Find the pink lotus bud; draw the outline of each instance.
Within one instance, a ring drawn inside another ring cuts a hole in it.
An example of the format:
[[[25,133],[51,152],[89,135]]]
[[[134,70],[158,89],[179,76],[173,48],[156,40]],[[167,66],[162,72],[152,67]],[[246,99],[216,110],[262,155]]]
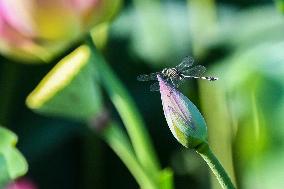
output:
[[[168,125],[171,131],[174,136],[180,143],[186,147],[193,148],[197,147],[200,144],[206,142],[207,144],[207,129],[206,124],[203,117],[198,110],[194,104],[186,97],[175,88],[165,81],[162,77],[158,75],[158,79],[160,88],[161,99],[165,117]]]

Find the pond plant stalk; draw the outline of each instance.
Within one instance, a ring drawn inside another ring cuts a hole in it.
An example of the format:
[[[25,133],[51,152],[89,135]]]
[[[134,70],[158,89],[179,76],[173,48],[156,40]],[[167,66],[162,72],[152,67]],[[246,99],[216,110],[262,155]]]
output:
[[[204,143],[195,148],[196,152],[201,155],[201,156],[206,162],[216,177],[222,188],[227,189],[235,189],[235,188],[230,178],[223,167],[214,154],[207,143]]]
[[[92,54],[92,59],[98,73],[100,81],[105,90],[117,111],[126,129],[127,135],[120,135],[115,142],[113,136],[118,136],[118,127],[115,127],[115,132],[104,132],[108,134],[103,134],[103,137],[125,164],[128,168],[139,184],[141,188],[145,189],[172,188],[170,187],[162,187],[163,185],[170,186],[172,185],[172,176],[163,177],[172,171],[161,169],[160,164],[154,149],[152,142],[144,124],[142,117],[137,108],[134,102],[121,82],[109,66],[104,58],[97,49],[90,34],[86,36],[86,43],[91,50]],[[119,140],[122,138],[127,138],[127,144],[125,147],[126,142],[123,143]],[[126,149],[130,150],[128,153]]]
[[[141,165],[138,160],[133,149],[132,145],[123,129],[113,120],[111,118],[107,111],[103,110],[100,114],[89,120],[88,125],[90,128],[102,138],[115,153],[121,160],[133,176],[139,185],[143,189],[155,189],[159,188],[159,187],[153,178],[149,176],[145,170]]]

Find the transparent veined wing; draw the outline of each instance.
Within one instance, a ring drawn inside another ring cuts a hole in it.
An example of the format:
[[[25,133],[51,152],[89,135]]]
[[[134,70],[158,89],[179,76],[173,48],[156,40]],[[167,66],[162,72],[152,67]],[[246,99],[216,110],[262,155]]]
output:
[[[155,91],[159,91],[160,88],[159,83],[160,82],[156,82],[150,85],[150,91],[154,92]]]
[[[182,81],[178,79],[173,78],[171,79],[166,79],[166,82],[173,87],[178,88]],[[159,91],[160,89],[159,82],[156,82],[150,85],[150,91]]]
[[[195,60],[191,57],[190,56],[186,56],[179,65],[178,64],[175,68],[180,71],[188,69],[193,65],[194,61]]]
[[[178,88],[181,84],[182,82],[183,81],[178,78],[173,78],[171,79],[170,80],[172,85],[176,88]]]
[[[158,74],[160,74],[160,72],[154,72],[156,73],[145,74],[139,75],[137,78],[138,81],[145,81],[158,80],[157,77]]]
[[[183,74],[187,76],[192,76],[199,77],[203,75],[205,73],[206,69],[205,67],[201,65],[196,65],[198,66],[195,66],[189,69],[182,71],[182,75]]]

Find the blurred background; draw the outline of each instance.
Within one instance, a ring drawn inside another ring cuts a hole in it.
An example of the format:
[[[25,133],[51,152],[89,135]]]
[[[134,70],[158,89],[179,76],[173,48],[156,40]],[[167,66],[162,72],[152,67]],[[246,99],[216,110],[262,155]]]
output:
[[[218,81],[212,82],[191,80],[184,83],[180,89],[199,109],[207,123],[209,135],[209,144],[239,189],[251,189],[284,188],[284,182],[284,46],[284,1],[254,0],[247,1],[243,0],[129,0],[121,1],[87,0],[82,2],[73,0],[71,5],[66,5],[67,0],[57,1],[52,0],[29,2],[24,5],[18,1],[7,2],[0,0],[0,124],[12,131],[18,136],[18,148],[26,159],[29,167],[27,174],[20,179],[32,183],[30,188],[51,189],[94,188],[98,189],[127,188],[139,188],[136,182],[122,162],[103,140],[87,128],[85,123],[71,118],[35,113],[25,105],[26,98],[55,64],[81,44],[86,32],[91,30],[96,45],[110,66],[132,97],[143,119],[162,167],[171,167],[174,177],[174,188],[180,189],[191,188],[220,188],[216,180],[211,174],[203,160],[192,150],[183,148],[171,134],[164,117],[159,93],[149,92],[149,84],[136,81],[136,75],[158,71],[166,67],[176,66],[186,54],[194,57],[196,63],[208,67],[207,75],[220,77]],[[103,103],[114,120],[121,124],[120,117],[104,90],[100,88],[102,95]]]

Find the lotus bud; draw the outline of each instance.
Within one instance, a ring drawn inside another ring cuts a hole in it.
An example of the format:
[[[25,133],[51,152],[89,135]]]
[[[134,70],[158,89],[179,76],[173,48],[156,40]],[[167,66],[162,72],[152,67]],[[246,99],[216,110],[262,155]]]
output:
[[[195,148],[199,145],[205,142],[207,143],[207,129],[205,121],[203,117],[195,105],[185,96],[174,87],[167,82],[162,76],[158,75],[158,78],[162,103],[164,114],[168,125],[172,133],[177,140],[184,146],[190,148]]]

